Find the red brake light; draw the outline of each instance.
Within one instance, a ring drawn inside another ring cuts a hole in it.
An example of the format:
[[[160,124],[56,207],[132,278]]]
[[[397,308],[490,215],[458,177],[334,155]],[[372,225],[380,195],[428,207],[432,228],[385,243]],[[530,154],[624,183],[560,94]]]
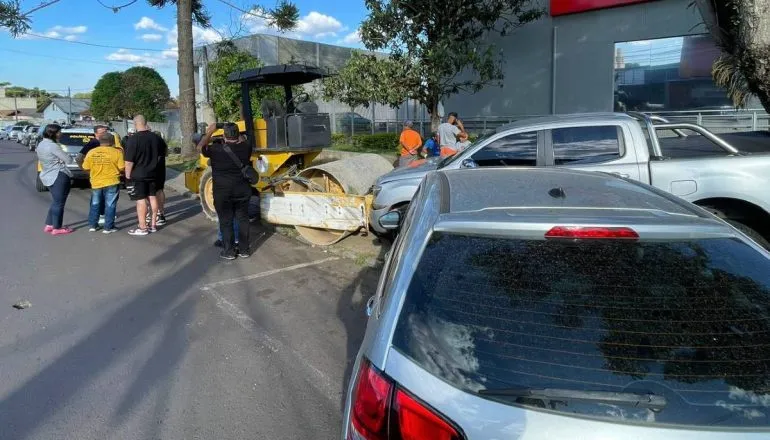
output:
[[[627,227],[585,227],[563,226],[555,226],[545,234],[545,238],[559,238],[582,239],[639,239],[638,233],[632,229]]]
[[[459,440],[462,438],[458,431],[442,418],[424,405],[412,397],[401,390],[397,390],[394,401],[394,406],[395,412],[398,418],[398,426],[402,440],[423,440],[427,439],[436,440]]]
[[[386,440],[390,396],[394,385],[378,373],[367,360],[361,364],[353,397],[353,404],[351,412],[351,430],[355,431],[349,438],[372,440]]]

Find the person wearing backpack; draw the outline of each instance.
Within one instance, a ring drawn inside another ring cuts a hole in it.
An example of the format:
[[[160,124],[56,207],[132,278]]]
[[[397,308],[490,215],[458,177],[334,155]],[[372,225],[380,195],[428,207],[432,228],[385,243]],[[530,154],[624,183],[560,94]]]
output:
[[[203,156],[208,158],[212,171],[214,205],[216,210],[222,235],[223,248],[219,257],[228,260],[233,260],[237,256],[241,258],[247,258],[251,255],[248,210],[249,202],[252,192],[251,185],[257,183],[248,181],[253,179],[253,168],[249,173],[251,153],[251,147],[241,136],[237,125],[233,123],[220,124],[224,133],[223,142],[210,143],[213,133],[218,130],[218,124],[209,124],[206,133],[199,142],[197,148]],[[238,225],[238,239],[239,245],[236,250],[234,229],[236,221]]]

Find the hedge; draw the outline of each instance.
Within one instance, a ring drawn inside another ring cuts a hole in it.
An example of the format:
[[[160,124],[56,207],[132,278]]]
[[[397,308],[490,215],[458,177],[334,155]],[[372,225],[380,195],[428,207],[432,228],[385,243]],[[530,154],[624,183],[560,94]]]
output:
[[[349,136],[343,134],[337,133],[332,135],[332,147],[347,147],[346,150],[357,151],[373,151],[385,153],[399,153],[399,133],[383,133]]]

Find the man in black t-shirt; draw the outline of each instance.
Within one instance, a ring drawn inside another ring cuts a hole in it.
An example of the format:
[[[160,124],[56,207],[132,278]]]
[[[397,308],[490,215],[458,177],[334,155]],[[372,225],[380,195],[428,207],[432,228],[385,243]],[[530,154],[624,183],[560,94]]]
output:
[[[251,255],[250,242],[248,208],[252,190],[236,161],[225,149],[229,148],[243,166],[249,166],[251,157],[251,149],[248,143],[242,141],[237,125],[230,123],[226,123],[223,128],[224,134],[224,143],[209,144],[213,134],[217,129],[216,124],[209,124],[206,133],[198,144],[198,149],[202,155],[209,158],[209,164],[212,170],[214,204],[223,238],[223,250],[220,255],[224,259],[232,260],[236,258],[234,230],[234,220],[238,222],[239,241],[239,249],[236,254],[242,258],[247,258]]]
[[[156,180],[159,154],[164,150],[165,142],[148,128],[146,120],[143,115],[138,115],[133,118],[136,133],[128,139],[125,148],[125,171],[130,198],[137,202],[137,208],[138,228],[129,231],[129,235],[144,236],[157,230],[157,218],[158,210]],[[146,220],[148,199],[151,209],[151,223],[148,225]]]

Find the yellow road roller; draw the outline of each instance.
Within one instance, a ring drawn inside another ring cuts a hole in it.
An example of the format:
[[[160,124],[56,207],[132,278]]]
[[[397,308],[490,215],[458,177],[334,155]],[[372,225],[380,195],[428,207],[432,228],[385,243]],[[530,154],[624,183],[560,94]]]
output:
[[[323,70],[312,66],[289,64],[264,67],[235,72],[229,75],[228,80],[241,85],[241,107],[243,120],[236,123],[252,147],[251,165],[259,172],[260,180],[254,187],[260,198],[260,216],[269,223],[294,226],[300,235],[310,243],[324,246],[334,244],[353,232],[368,229],[368,221],[372,198],[368,193],[376,178],[392,169],[392,164],[377,154],[363,154],[352,158],[310,166],[323,150],[331,145],[331,127],[329,113],[319,113],[318,107],[307,93],[293,94],[292,87],[314,81],[328,76]],[[216,221],[211,170],[207,158],[201,156],[197,168],[185,173],[185,184],[189,191],[199,194],[203,211],[208,218]],[[260,103],[261,118],[255,118],[249,93],[253,87],[283,87],[285,102],[266,100]],[[214,133],[213,143],[223,134],[221,130]]]

